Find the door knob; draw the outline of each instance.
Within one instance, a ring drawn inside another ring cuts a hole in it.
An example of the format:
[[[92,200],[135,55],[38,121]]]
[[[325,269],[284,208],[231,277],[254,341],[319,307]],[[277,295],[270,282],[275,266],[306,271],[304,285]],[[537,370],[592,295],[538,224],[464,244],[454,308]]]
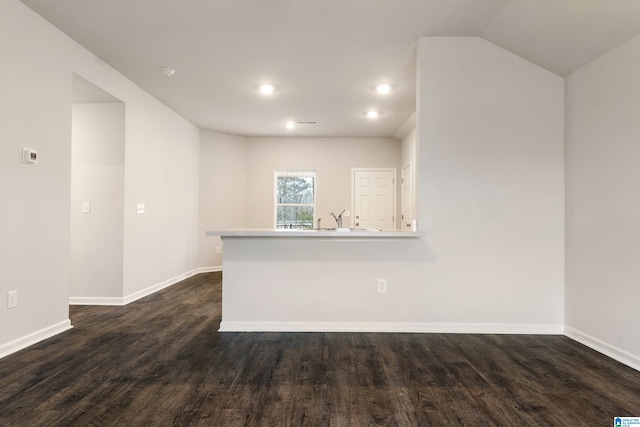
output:
[[[354,225],[359,226],[360,225],[359,222],[355,222],[357,223]]]

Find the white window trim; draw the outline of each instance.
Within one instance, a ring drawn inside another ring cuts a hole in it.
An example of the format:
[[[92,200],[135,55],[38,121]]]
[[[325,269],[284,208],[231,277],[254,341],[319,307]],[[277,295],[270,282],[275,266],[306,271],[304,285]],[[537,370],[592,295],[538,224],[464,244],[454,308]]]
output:
[[[278,169],[274,171],[273,198],[274,202],[273,217],[273,226],[275,230],[279,227],[277,223],[278,217],[277,212],[279,206],[309,206],[313,208],[313,224],[315,224],[317,216],[316,207],[317,195],[316,197],[317,185],[317,175],[316,170]],[[314,177],[313,204],[279,204],[278,201],[277,181],[280,176],[309,177]]]

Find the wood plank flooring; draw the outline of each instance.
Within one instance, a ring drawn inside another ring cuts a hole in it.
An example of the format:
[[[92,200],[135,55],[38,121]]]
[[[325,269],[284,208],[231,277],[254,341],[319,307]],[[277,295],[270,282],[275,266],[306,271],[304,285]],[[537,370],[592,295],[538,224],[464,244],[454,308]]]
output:
[[[221,316],[221,273],[200,274],[144,299],[122,307],[72,306],[70,315],[74,329],[0,360],[0,426],[444,426],[612,426],[614,416],[640,416],[640,373],[562,336],[358,333],[217,333]]]

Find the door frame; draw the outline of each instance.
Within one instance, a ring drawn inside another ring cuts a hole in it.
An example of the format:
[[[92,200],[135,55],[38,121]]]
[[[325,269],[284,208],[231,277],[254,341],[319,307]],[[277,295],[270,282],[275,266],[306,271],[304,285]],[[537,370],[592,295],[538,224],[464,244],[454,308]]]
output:
[[[355,229],[355,219],[354,221],[355,213],[355,174],[359,171],[378,171],[393,172],[393,221],[395,229],[399,228],[398,222],[399,218],[397,209],[398,183],[397,168],[385,167],[371,167],[367,168],[351,168],[351,211],[350,209],[351,216],[351,227]]]
[[[409,167],[409,187],[410,185],[409,197],[411,204],[409,213],[411,217],[411,221],[415,220],[415,201],[414,176],[414,169],[411,160],[402,166],[400,174],[400,195],[401,199],[400,210],[400,228],[403,229],[412,228],[412,223],[405,224],[405,214],[408,213],[404,211],[405,204],[404,181],[403,183],[405,169]]]

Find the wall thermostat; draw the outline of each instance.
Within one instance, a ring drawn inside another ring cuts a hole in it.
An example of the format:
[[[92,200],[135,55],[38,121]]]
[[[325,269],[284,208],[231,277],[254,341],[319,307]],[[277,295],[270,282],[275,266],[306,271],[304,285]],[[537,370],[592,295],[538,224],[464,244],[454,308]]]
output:
[[[30,164],[36,164],[38,159],[38,155],[36,150],[31,149],[27,148],[23,148],[23,163]]]

